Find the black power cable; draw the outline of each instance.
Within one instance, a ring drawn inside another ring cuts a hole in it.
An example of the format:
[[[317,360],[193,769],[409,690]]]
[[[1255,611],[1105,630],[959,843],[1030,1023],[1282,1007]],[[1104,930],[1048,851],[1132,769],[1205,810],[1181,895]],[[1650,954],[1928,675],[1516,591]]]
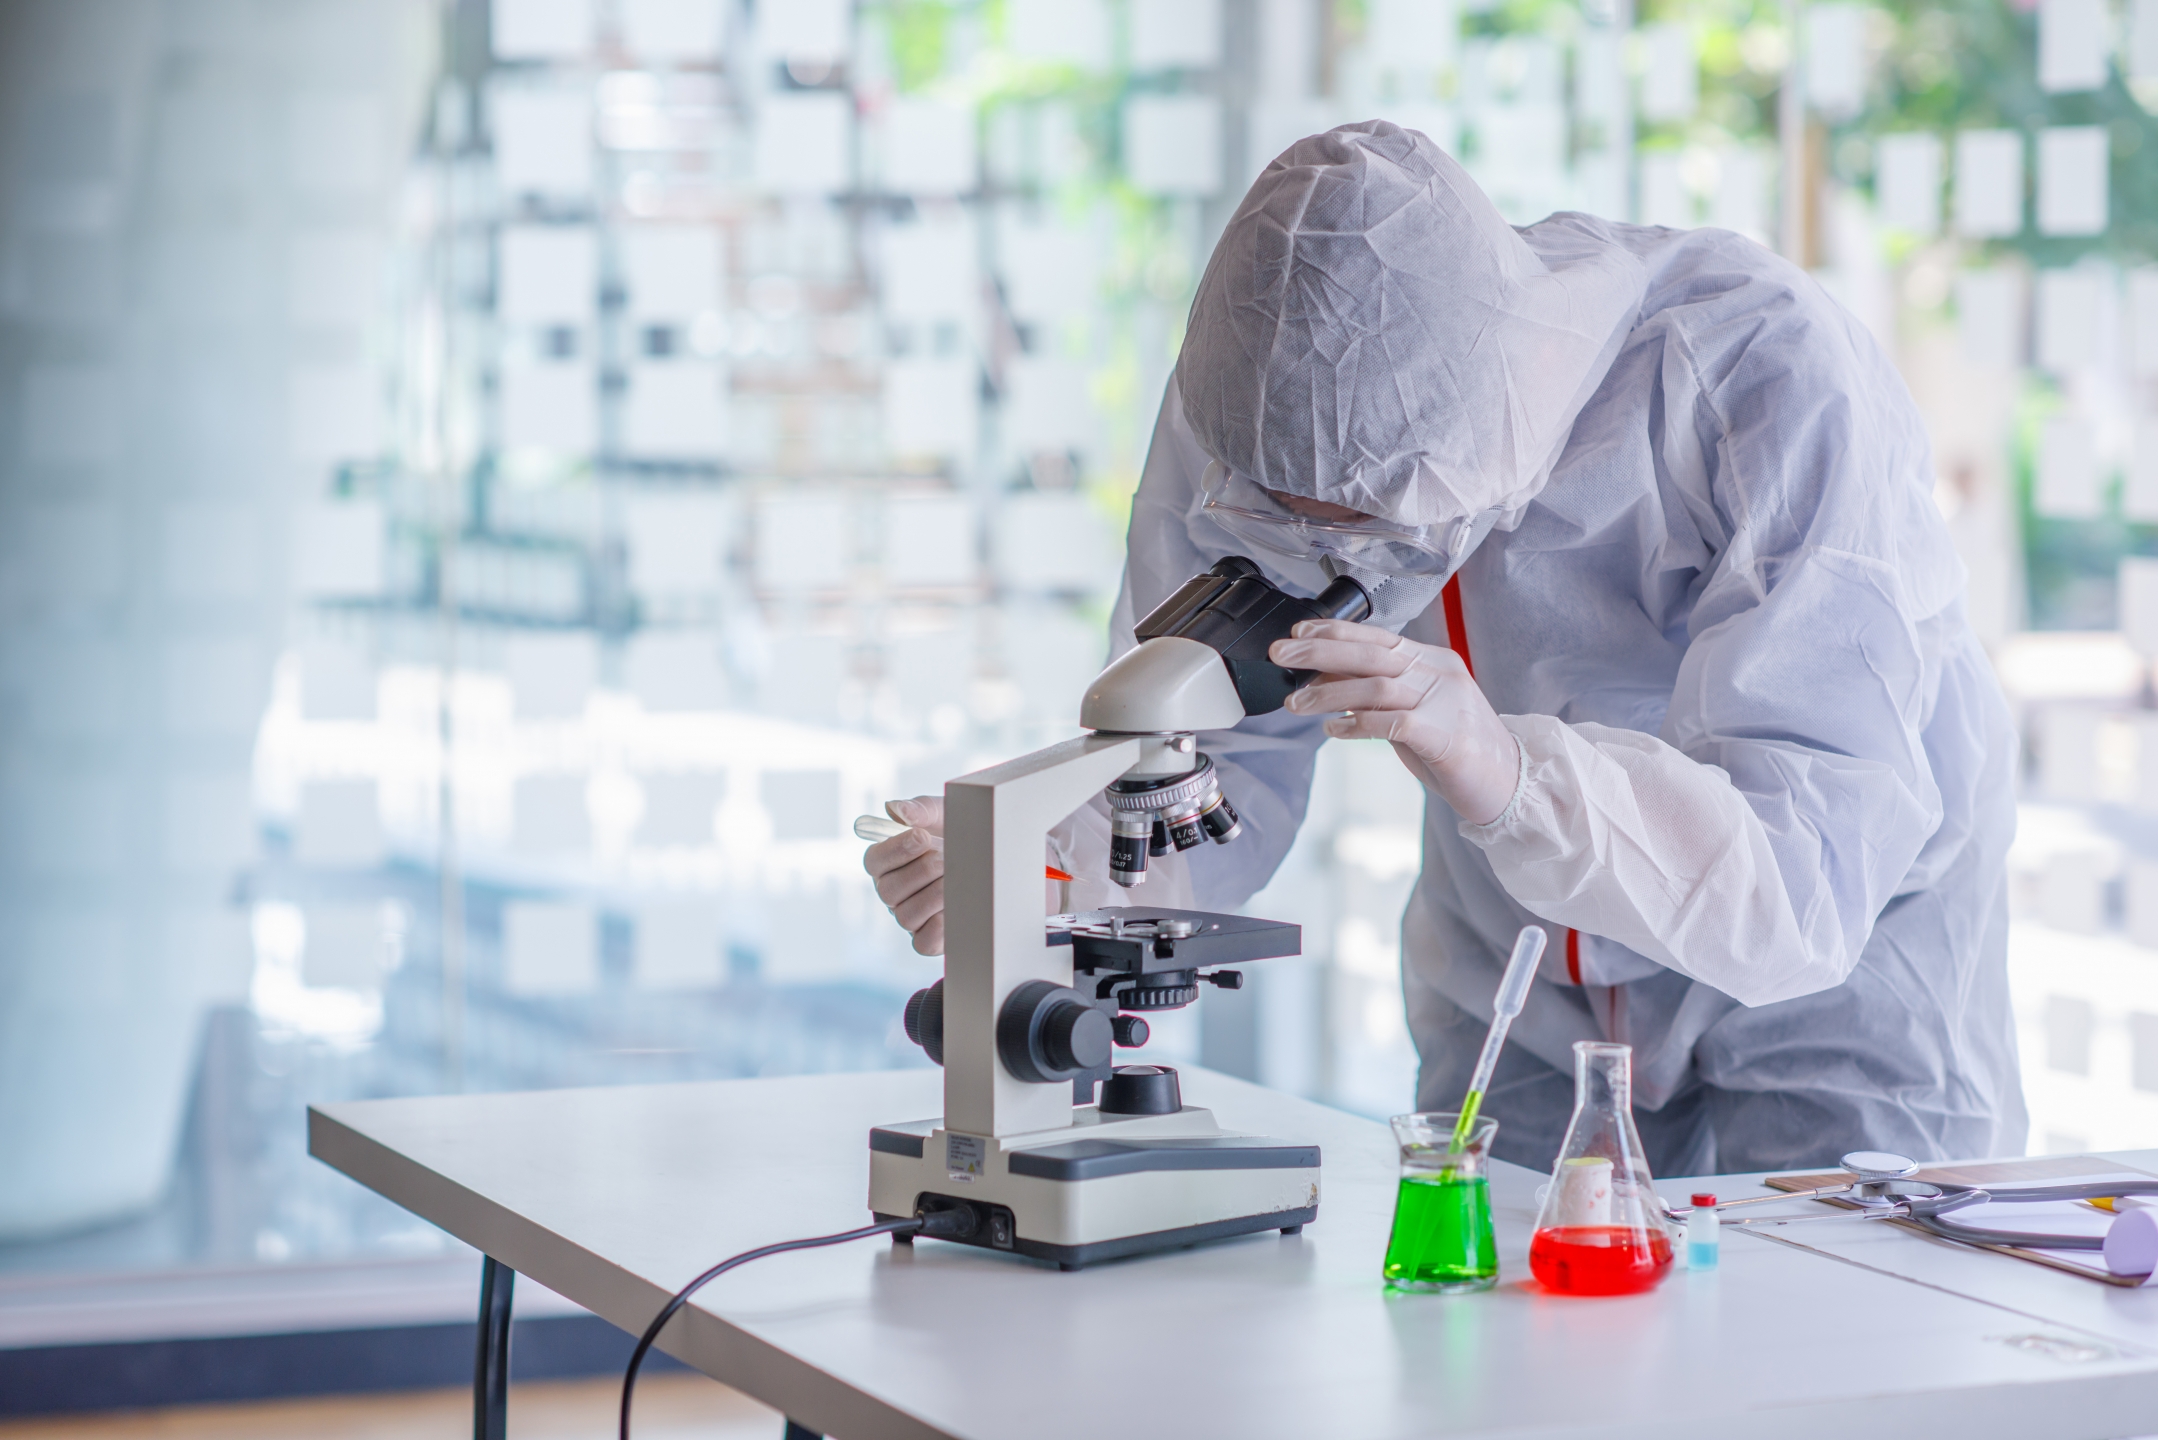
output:
[[[788,1252],[824,1247],[885,1234],[910,1238],[916,1235],[960,1239],[972,1234],[978,1223],[973,1209],[960,1203],[934,1210],[918,1210],[915,1215],[835,1234],[776,1243],[736,1255],[705,1271],[673,1295],[640,1336],[626,1367],[619,1418],[619,1440],[630,1440],[631,1411],[634,1387],[644,1358],[667,1323],[701,1287],[729,1271],[754,1260]]]

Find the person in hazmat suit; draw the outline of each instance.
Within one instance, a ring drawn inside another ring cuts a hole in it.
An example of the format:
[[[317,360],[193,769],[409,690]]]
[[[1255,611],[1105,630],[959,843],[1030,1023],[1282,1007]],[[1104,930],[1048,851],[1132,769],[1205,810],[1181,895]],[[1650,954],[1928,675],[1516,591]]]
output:
[[[1202,737],[1248,837],[1158,863],[1147,901],[1233,909],[1267,883],[1304,819],[1318,747],[1330,736],[1386,739],[1426,793],[1423,870],[1401,925],[1403,981],[1424,1109],[1449,1107],[1465,1090],[1513,935],[1540,922],[1552,941],[1486,1100],[1506,1159],[1549,1166],[1572,1109],[1572,1043],[1605,1038],[1633,1046],[1636,1120],[1658,1173],[1704,1174],[1827,1164],[1856,1147],[1922,1158],[2021,1152],[2026,1128],[2005,972],[2014,743],[2007,708],[1962,608],[1963,573],[1933,499],[1930,448],[1906,386],[1868,333],[1800,270],[1740,235],[1621,225],[1571,212],[1512,229],[1456,162],[1420,133],[1369,121],[1304,139],[1270,164],[1230,220],[1201,280],[1134,503],[1112,646],[1130,648],[1135,620],[1224,554],[1248,554],[1281,587],[1309,595],[1346,572],[1374,595],[1368,623],[1306,622],[1271,658],[1322,674],[1281,710]],[[941,801],[895,802],[912,829],[867,854],[881,895],[924,954],[942,950]],[[1090,806],[1051,836],[1060,865],[1082,877],[1106,873],[1107,814]]]

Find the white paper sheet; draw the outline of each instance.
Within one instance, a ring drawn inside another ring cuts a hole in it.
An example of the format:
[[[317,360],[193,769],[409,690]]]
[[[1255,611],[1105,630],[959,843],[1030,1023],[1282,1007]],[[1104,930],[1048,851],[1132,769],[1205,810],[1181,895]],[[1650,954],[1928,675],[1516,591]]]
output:
[[[2086,268],[2040,271],[2037,278],[2036,303],[2036,363],[2042,368],[2059,373],[2087,367],[2097,360],[2101,320],[2109,273]]]
[[[977,520],[973,501],[962,495],[891,499],[886,505],[883,529],[883,562],[886,584],[901,587],[948,587],[972,585],[980,578]]]
[[[506,194],[582,195],[592,188],[594,143],[591,99],[585,90],[519,88],[495,88],[491,105],[494,152],[498,181]]]
[[[754,577],[760,589],[783,591],[838,589],[848,583],[854,544],[846,500],[836,494],[798,493],[771,496],[760,501],[755,512]]]
[[[1220,101],[1212,97],[1193,95],[1137,96],[1124,102],[1122,126],[1124,168],[1133,185],[1143,193],[1161,196],[1205,197],[1218,193],[1222,183],[1222,117]]]
[[[571,360],[567,362],[506,364],[500,373],[499,408],[501,442],[506,449],[535,448],[570,454],[587,453],[596,447],[598,422],[598,379],[593,365]]]
[[[2138,654],[2147,658],[2158,657],[2158,558],[2129,556],[2118,562],[2117,622],[2123,638]]]
[[[542,997],[584,994],[598,987],[599,953],[595,911],[581,904],[511,900],[502,909],[502,973],[505,990],[512,995]]]
[[[677,360],[661,363],[645,363],[629,366],[622,413],[624,450],[634,457],[686,460],[718,460],[726,454],[729,436],[726,367],[706,361]]]
[[[773,839],[782,842],[791,842],[836,839],[844,832],[840,801],[843,790],[840,773],[835,769],[768,770],[760,778],[759,799],[771,819]]]
[[[623,515],[629,585],[643,597],[709,593],[719,586],[735,529],[736,512],[729,498],[715,493],[678,496],[642,495],[629,502]]]
[[[381,595],[386,581],[386,519],[382,503],[374,500],[346,500],[299,507],[292,513],[291,580],[294,592],[312,598],[362,598]]]
[[[716,774],[649,774],[642,777],[644,807],[635,835],[637,844],[660,847],[703,847],[715,844],[715,820],[725,792],[724,776]]]
[[[637,913],[632,981],[639,990],[678,991],[715,988],[725,980],[724,932],[719,901],[701,898],[685,898],[649,902]]]
[[[615,0],[624,47],[630,54],[646,62],[674,63],[707,61],[717,56],[722,46],[725,27],[725,7],[722,0]]]
[[[1392,76],[1399,93],[1423,98],[1437,96],[1443,70],[1453,62],[1459,23],[1452,0],[1371,0],[1367,14],[1367,51],[1376,70]]]
[[[909,360],[892,363],[885,369],[883,423],[886,446],[897,456],[941,455],[964,459],[972,457],[978,438],[979,368],[971,359]]]
[[[837,62],[845,59],[851,47],[853,0],[785,0],[756,6],[758,48],[768,57],[806,62]]]
[[[389,957],[389,941],[382,904],[312,904],[304,907],[304,938],[301,963],[301,981],[310,988],[335,988],[365,993],[379,990]]]
[[[1885,135],[1876,142],[1876,199],[1880,219],[1887,224],[1924,238],[1937,234],[1940,228],[1943,149],[1939,136],[1916,132]]]
[[[725,709],[728,703],[730,689],[714,633],[700,630],[676,631],[647,629],[640,630],[625,647],[623,669],[625,682],[647,712],[711,712]]]
[[[587,782],[583,775],[535,775],[516,780],[513,798],[513,846],[522,854],[536,858],[578,856],[590,850],[593,830],[587,800]]]
[[[686,322],[703,313],[724,308],[725,249],[722,232],[706,225],[626,225],[619,233],[630,315],[641,320]]]
[[[307,865],[363,869],[379,865],[384,855],[384,836],[381,824],[378,785],[373,779],[311,781],[302,787],[293,836],[295,858]]]
[[[854,114],[851,96],[830,91],[764,95],[758,106],[753,153],[753,171],[758,189],[781,195],[830,196],[850,190],[853,179],[852,134]]]
[[[1689,120],[1699,107],[1698,66],[1692,32],[1682,24],[1655,24],[1642,27],[1636,32],[1643,50],[1639,107],[1642,119],[1653,124]]]
[[[499,231],[497,313],[506,321],[535,324],[582,324],[590,322],[597,305],[598,246],[590,227],[513,225]]]
[[[2019,271],[2005,267],[1961,271],[1957,276],[1955,288],[1961,346],[1965,359],[1974,365],[1997,370],[2016,369],[2023,361],[2023,278]]]
[[[886,228],[881,237],[880,299],[882,312],[887,320],[933,324],[951,320],[966,327],[980,314],[982,281],[973,226],[956,220],[925,220]]]
[[[514,636],[506,646],[506,664],[516,717],[521,721],[572,718],[583,714],[588,696],[597,683],[599,658],[596,637],[589,631],[579,634],[539,634]]]
[[[974,112],[972,107],[923,98],[900,97],[891,102],[882,119],[881,132],[884,189],[898,194],[953,195],[976,190],[979,182]]]
[[[2125,60],[2129,80],[2158,79],[2158,0],[2131,0],[2127,13],[2128,42]]]
[[[1181,68],[1207,69],[1221,63],[1223,28],[1221,0],[1145,0],[1129,9],[1131,67],[1141,71]]]
[[[504,60],[565,59],[581,55],[593,44],[594,0],[491,0],[489,34],[494,55]]]
[[[2096,90],[2105,84],[2109,70],[2110,35],[2105,0],[2039,0],[2037,78],[2041,90],[2058,93]]]
[[[2021,230],[2023,219],[2023,142],[2021,132],[2010,130],[1970,130],[1959,133],[1956,144],[1955,211],[1957,234],[1972,238],[2012,236]]]
[[[1680,158],[1675,152],[1658,151],[1642,154],[1639,166],[1639,195],[1640,223],[1683,229],[1694,226],[1694,198],[1683,177]]]
[[[1807,96],[1812,107],[1824,117],[1833,121],[1854,115],[1863,107],[1868,74],[1865,34],[1867,8],[1853,3],[1814,4],[1806,10],[1807,50],[1805,70]]]
[[[2048,518],[2095,519],[2103,514],[2099,472],[2090,418],[2076,415],[2057,415],[2044,422],[2040,436],[2034,504],[2037,513]]]
[[[304,643],[298,654],[302,715],[309,720],[375,720],[378,715],[376,672],[366,653],[354,644],[319,637]]]
[[[1075,361],[1031,356],[1017,358],[1006,366],[1006,385],[1001,412],[1005,443],[1020,452],[1086,448],[1094,436],[1097,424],[1088,401],[1086,370]]]
[[[1014,57],[1027,60],[1069,64],[1091,71],[1106,70],[1111,62],[1112,23],[1106,0],[1009,0],[1006,9],[1006,46]]]
[[[1000,506],[993,523],[993,556],[998,575],[1006,586],[1023,591],[1051,590],[1113,592],[1120,573],[1122,559],[1107,522],[1087,498],[1077,493],[1013,494]]]
[[[2124,488],[2123,511],[2127,519],[2148,523],[2158,521],[2158,418],[2142,417],[2135,422]],[[2153,778],[2158,780],[2158,768],[2153,769]]]
[[[2037,221],[2040,233],[2052,236],[2085,236],[2101,234],[2108,225],[2108,181],[2109,131],[2103,126],[2052,127],[2039,131]]]

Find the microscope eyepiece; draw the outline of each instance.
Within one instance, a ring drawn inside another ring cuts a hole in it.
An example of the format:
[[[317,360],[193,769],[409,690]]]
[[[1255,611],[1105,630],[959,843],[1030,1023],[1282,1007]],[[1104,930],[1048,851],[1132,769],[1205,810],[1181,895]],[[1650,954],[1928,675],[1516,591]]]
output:
[[[1247,716],[1279,710],[1289,694],[1311,681],[1316,671],[1286,669],[1271,662],[1268,651],[1274,641],[1288,637],[1297,622],[1320,619],[1363,621],[1373,613],[1371,599],[1360,583],[1346,575],[1338,576],[1311,600],[1287,593],[1267,580],[1257,564],[1243,556],[1229,556],[1190,579],[1135,626],[1135,635],[1142,643],[1165,635],[1200,641],[1220,654]]]

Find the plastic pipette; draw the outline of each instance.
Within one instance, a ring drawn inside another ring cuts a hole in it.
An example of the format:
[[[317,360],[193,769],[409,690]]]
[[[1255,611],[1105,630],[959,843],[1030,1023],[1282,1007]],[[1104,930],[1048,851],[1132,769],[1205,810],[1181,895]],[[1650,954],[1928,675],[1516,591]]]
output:
[[[864,813],[853,822],[853,832],[860,839],[873,843],[881,842],[895,837],[911,827],[885,817]],[[1067,883],[1073,879],[1072,875],[1055,867],[1044,866],[1046,878]]]
[[[1546,942],[1546,934],[1541,927],[1527,926],[1519,932],[1494,1002],[1494,1017],[1462,1104],[1449,1152],[1458,1154],[1465,1148],[1513,1018],[1520,1013]]]

